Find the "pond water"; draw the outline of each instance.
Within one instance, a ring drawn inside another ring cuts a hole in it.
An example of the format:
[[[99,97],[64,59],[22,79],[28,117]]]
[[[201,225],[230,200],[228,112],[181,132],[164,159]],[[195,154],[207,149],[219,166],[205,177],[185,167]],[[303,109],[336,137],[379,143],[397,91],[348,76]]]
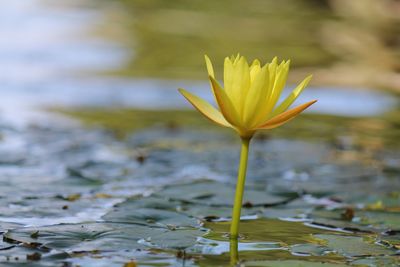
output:
[[[239,153],[239,142],[233,133],[213,126],[194,112],[176,92],[176,87],[185,87],[208,99],[212,99],[207,83],[196,80],[197,63],[192,63],[184,81],[176,79],[177,70],[167,69],[150,72],[155,63],[141,56],[146,50],[137,45],[133,50],[129,42],[118,36],[109,39],[106,25],[118,22],[130,25],[119,4],[96,4],[91,1],[78,2],[60,1],[56,4],[40,0],[0,1],[0,91],[3,97],[0,116],[0,266],[229,266],[232,250],[227,234],[229,226]],[[400,232],[400,133],[398,99],[397,95],[366,88],[316,85],[308,90],[299,101],[317,97],[320,101],[312,110],[284,127],[257,135],[252,145],[239,240],[236,251],[243,266],[399,266]],[[180,31],[196,31],[195,25],[161,27],[163,19],[173,16],[202,15],[168,7],[168,12],[154,12],[152,18],[146,11],[149,7],[145,1],[126,1],[128,8],[141,11],[135,18],[149,20],[148,28],[157,27],[166,33]],[[324,64],[332,58],[312,43],[301,43],[319,56],[318,60],[299,57],[300,65]],[[132,56],[144,69],[126,73]],[[148,40],[148,29],[136,30],[136,39]],[[203,33],[198,29],[199,43]],[[161,63],[169,60],[160,56]]]

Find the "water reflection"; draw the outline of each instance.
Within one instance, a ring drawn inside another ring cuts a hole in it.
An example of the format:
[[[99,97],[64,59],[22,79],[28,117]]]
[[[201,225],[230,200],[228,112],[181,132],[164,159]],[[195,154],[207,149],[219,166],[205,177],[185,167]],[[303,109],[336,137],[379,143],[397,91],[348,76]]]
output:
[[[2,33],[0,37],[0,84],[10,90],[15,87],[22,87],[26,89],[34,90],[41,87],[41,85],[63,83],[66,79],[74,76],[84,71],[92,71],[108,70],[119,66],[124,54],[122,49],[116,42],[99,37],[89,36],[91,31],[101,17],[99,11],[71,6],[62,6],[62,2],[66,3],[69,1],[57,1],[59,4],[51,4],[42,0],[28,0],[24,1],[1,1],[0,18],[0,29]]]
[[[235,266],[239,261],[238,243],[238,239],[236,238],[234,239],[230,239],[230,262],[231,266]]]

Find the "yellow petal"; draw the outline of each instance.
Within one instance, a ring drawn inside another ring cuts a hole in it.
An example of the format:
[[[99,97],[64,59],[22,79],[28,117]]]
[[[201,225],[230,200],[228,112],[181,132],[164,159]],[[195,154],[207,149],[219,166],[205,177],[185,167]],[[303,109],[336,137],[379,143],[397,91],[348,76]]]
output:
[[[278,68],[273,89],[272,95],[270,101],[271,106],[275,106],[275,105],[281,94],[285,86],[289,70],[290,62],[290,60],[286,61],[288,62],[283,61]]]
[[[209,78],[211,82],[214,95],[216,99],[221,112],[224,117],[231,125],[236,126],[240,126],[240,119],[236,110],[230,99],[227,95],[225,91],[226,90],[223,90],[219,84],[213,77],[209,76]]]
[[[244,100],[250,86],[250,73],[248,64],[246,59],[242,56],[234,60],[236,61],[232,64],[227,63],[226,68],[224,74],[224,78],[227,78],[224,81],[224,88],[229,98],[236,109],[239,115],[242,116],[243,109],[244,105]]]
[[[259,129],[270,129],[275,128],[284,124],[292,119],[304,110],[316,102],[318,100],[314,100],[298,106],[292,109],[278,115],[267,121],[263,124],[257,127],[257,131]]]
[[[258,74],[261,69],[261,65],[259,60],[258,62],[257,58],[256,61],[255,59],[250,67],[250,81],[252,84],[255,78]]]
[[[205,59],[208,75],[214,78],[215,78],[215,76],[213,66],[211,61],[207,55],[205,55]],[[212,95],[214,95],[214,99],[217,104],[217,99],[215,98],[215,94]],[[211,87],[212,89],[212,85],[210,82]]]
[[[272,94],[275,81],[277,66],[277,57],[274,57],[271,63],[265,65],[268,67],[269,79],[268,89],[267,90],[266,103],[270,98]],[[267,107],[267,103],[265,106],[265,110]],[[261,116],[264,117],[264,115]],[[261,111],[260,113],[262,113]]]
[[[231,127],[231,126],[225,119],[221,113],[210,104],[204,100],[190,93],[185,90],[180,88],[178,90],[195,108],[207,118],[212,121],[220,125],[227,127]]]
[[[224,61],[224,86],[225,90],[229,90],[226,88],[228,88],[232,87],[232,83],[234,75],[233,70],[233,63],[231,58],[230,60],[227,56]]]
[[[283,61],[277,68],[276,72],[275,81],[271,81],[271,83],[275,83],[274,84],[269,97],[265,105],[265,109],[261,112],[263,118],[267,117],[269,113],[270,114],[279,98],[286,83],[287,78],[288,74],[290,61],[285,62]]]
[[[243,113],[243,121],[246,128],[251,128],[251,126],[255,124],[258,117],[259,117],[259,113],[264,103],[268,92],[267,89],[269,80],[269,76],[268,67],[264,66],[257,74],[252,83],[248,93],[246,97],[245,105]]]
[[[272,91],[274,84],[276,74],[277,64],[277,57],[274,57],[272,61],[268,64],[270,79],[270,84],[269,88],[270,92]]]
[[[298,85],[282,103],[273,111],[270,117],[272,118],[273,117],[287,110],[290,106],[297,98],[303,90],[308,84],[312,77],[312,75],[309,75]]]
[[[207,55],[205,55],[205,59],[208,75],[214,78],[215,78],[212,62],[211,61]]]
[[[266,94],[253,119],[252,118],[252,123],[250,127],[252,128],[256,127],[265,121],[266,119],[273,109],[274,106],[281,93],[281,87],[284,86],[284,81],[286,80],[288,69],[289,63],[284,61],[278,66],[277,63],[277,58],[275,57],[270,64],[266,65],[268,68],[269,81],[264,90],[266,90]]]

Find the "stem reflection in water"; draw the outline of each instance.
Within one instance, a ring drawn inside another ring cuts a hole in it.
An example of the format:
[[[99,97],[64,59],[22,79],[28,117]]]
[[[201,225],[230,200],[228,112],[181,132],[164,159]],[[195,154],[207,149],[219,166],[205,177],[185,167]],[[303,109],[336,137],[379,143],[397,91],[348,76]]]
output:
[[[238,245],[238,240],[237,238],[233,238],[231,239],[230,240],[230,260],[231,266],[236,266],[239,260]]]
[[[239,226],[240,218],[243,199],[244,190],[248,159],[249,146],[251,138],[242,138],[242,144],[238,174],[238,178],[237,183],[235,196],[234,205],[232,213],[232,218],[230,230],[230,250],[231,266],[235,266],[239,260],[238,255],[238,248]]]

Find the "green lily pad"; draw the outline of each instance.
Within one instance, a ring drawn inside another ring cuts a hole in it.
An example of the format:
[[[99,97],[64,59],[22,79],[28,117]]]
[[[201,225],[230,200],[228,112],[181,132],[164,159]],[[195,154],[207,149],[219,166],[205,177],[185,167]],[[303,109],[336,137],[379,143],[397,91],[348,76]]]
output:
[[[205,232],[200,230],[183,229],[178,231],[168,231],[158,234],[154,235],[150,238],[144,239],[141,243],[151,247],[162,249],[175,249],[182,250],[195,245],[197,243],[197,239],[201,236],[205,234]]]
[[[306,217],[307,212],[308,214],[308,209],[296,208],[289,208],[285,205],[286,206],[282,206],[267,208],[262,210],[262,214],[261,215],[263,218],[278,219],[296,218],[299,219]]]
[[[356,266],[360,265],[361,266],[366,266],[371,267],[377,266],[392,267],[396,267],[400,266],[400,259],[398,255],[396,256],[381,256],[371,257],[353,260],[352,263]]]
[[[173,227],[199,227],[200,223],[199,220],[180,213],[166,210],[145,208],[137,208],[134,206],[132,207],[128,204],[132,202],[127,202],[119,205],[112,211],[103,216],[103,219],[109,222],[128,223],[134,223],[148,225],[155,225]]]
[[[360,220],[361,218],[360,223],[367,225],[370,225],[374,227],[382,230],[391,229],[396,230],[400,230],[400,213],[398,212],[376,211],[363,211],[359,213]]]
[[[340,254],[348,257],[361,256],[368,256],[391,255],[395,255],[396,251],[377,244],[369,243],[361,237],[336,235],[319,234],[314,236],[327,242],[326,246],[336,252]]]
[[[232,214],[232,207],[218,206],[211,206],[194,203],[183,203],[181,206],[182,212],[201,219],[207,221],[213,221],[217,220],[230,218]],[[249,216],[261,214],[262,210],[262,207],[243,207],[242,209],[241,216]]]
[[[12,201],[12,205],[0,208],[0,218],[4,216],[8,220],[14,220],[17,222],[23,222],[23,223],[36,225],[35,221],[48,221],[48,223],[59,222],[63,218],[72,218],[86,211],[89,207],[94,208],[103,206],[110,201],[106,199],[96,198],[87,198],[89,197],[81,198],[81,194],[71,194],[64,196],[56,196],[32,198],[26,198],[15,201]],[[71,196],[71,200],[67,199]]]
[[[158,194],[171,199],[215,206],[231,206],[234,198],[235,188],[233,185],[229,185],[212,181],[199,181],[199,182],[168,187],[160,192]],[[243,203],[248,203],[253,206],[262,205],[275,205],[287,201],[288,199],[281,196],[272,195],[272,194],[265,191],[247,188],[244,194],[244,198]]]
[[[297,245],[292,245],[290,248],[290,250],[293,254],[301,256],[322,256],[328,252],[330,250],[323,246],[315,244],[295,244]]]
[[[71,166],[67,168],[69,175],[73,177],[87,180],[88,182],[91,181],[95,183],[101,183],[109,181],[111,179],[120,179],[126,177],[130,175],[134,172],[135,168],[135,164],[125,162],[121,162],[117,163],[116,162],[98,161],[94,161],[90,160],[78,166]]]
[[[151,228],[139,225],[128,225],[105,223],[89,223],[87,224],[64,224],[49,226],[23,228],[7,231],[4,235],[7,241],[11,241],[26,244],[35,247],[45,247],[51,249],[56,249],[69,252],[78,251],[108,250],[133,249],[144,247],[136,242],[140,239],[146,238],[158,232],[158,234],[167,230],[159,228]]]
[[[321,209],[313,210],[309,216],[315,224],[324,226],[329,227],[334,227],[343,229],[347,231],[356,232],[363,232],[368,233],[377,232],[377,230],[367,225],[359,222],[358,218],[360,211],[358,210],[352,210],[353,214],[348,213],[346,216],[346,209],[335,209],[331,210]]]
[[[13,246],[15,247],[5,250],[0,250],[0,266],[53,266],[56,264],[61,265],[64,260],[70,258],[69,254],[62,252],[47,253],[39,249],[21,246]]]
[[[397,249],[400,249],[400,231],[396,231],[390,230],[380,234],[379,239],[381,241],[388,244],[393,247]]]
[[[178,217],[171,219],[176,222],[166,222],[169,224],[179,226],[197,226],[200,224],[196,218],[208,221],[209,220],[216,220],[222,218],[226,218],[231,216],[232,211],[232,207],[218,207],[206,205],[199,203],[190,203],[186,201],[175,200],[160,196],[159,194],[155,194],[148,197],[138,197],[129,199],[126,201],[115,206],[115,209],[104,216],[103,219],[114,222],[130,222],[137,221],[143,223],[143,219],[132,218],[137,216],[135,214],[137,210],[153,210],[154,214],[160,212],[153,217],[162,216],[163,211],[169,211],[174,213],[164,214],[172,217],[174,214]],[[242,215],[253,215],[261,211],[261,207],[253,208],[247,208],[242,208]],[[154,218],[149,218],[152,223],[157,222],[166,225],[165,222],[161,222],[160,220],[154,220]],[[188,218],[183,218],[182,216],[186,216]]]
[[[38,248],[55,249],[71,253],[91,252],[96,251],[100,252],[128,250],[145,249],[147,244],[151,247],[158,247],[166,249],[182,249],[194,245],[198,236],[204,235],[204,231],[193,229],[178,229],[158,228],[134,224],[100,223],[90,223],[88,224],[63,224],[59,225],[17,229],[7,231],[4,236],[7,242],[21,243],[33,247]]]

